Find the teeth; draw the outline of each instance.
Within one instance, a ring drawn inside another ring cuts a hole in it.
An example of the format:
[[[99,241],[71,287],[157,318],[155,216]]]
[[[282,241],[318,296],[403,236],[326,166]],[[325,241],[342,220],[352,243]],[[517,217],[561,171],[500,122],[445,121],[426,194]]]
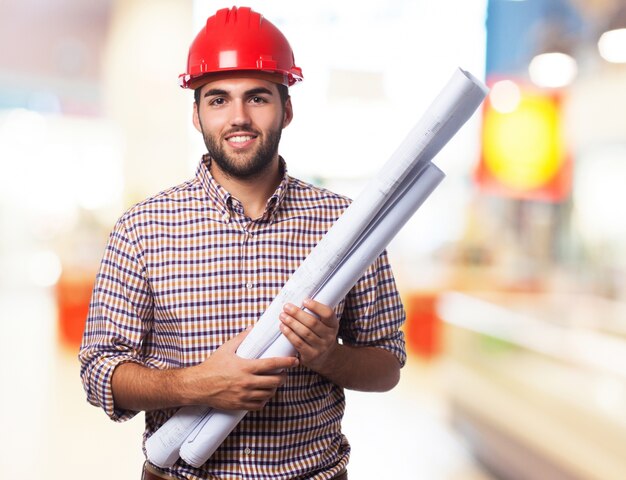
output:
[[[230,137],[228,140],[231,142],[238,143],[242,143],[250,140],[254,137],[250,136],[233,136],[235,137]]]

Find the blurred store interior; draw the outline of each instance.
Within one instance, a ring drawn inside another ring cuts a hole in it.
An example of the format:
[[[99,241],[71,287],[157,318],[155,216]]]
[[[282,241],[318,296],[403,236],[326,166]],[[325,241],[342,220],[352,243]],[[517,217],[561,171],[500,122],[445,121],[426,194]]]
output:
[[[388,248],[406,308],[409,361],[398,388],[386,394],[349,394],[345,430],[353,445],[350,478],[606,480],[626,479],[626,203],[626,0],[367,0],[300,2],[287,0],[245,1],[277,25],[289,39],[306,80],[291,90],[296,117],[284,134],[281,150],[291,174],[354,197],[399,144],[458,65],[485,80],[492,90],[483,107],[434,160],[448,176]],[[4,0],[0,4],[0,352],[1,478],[35,479],[140,478],[142,417],[117,425],[86,403],[79,378],[76,355],[94,277],[109,232],[117,218],[133,203],[192,176],[204,146],[191,123],[192,94],[177,87],[190,42],[210,12],[232,5],[208,0]]]

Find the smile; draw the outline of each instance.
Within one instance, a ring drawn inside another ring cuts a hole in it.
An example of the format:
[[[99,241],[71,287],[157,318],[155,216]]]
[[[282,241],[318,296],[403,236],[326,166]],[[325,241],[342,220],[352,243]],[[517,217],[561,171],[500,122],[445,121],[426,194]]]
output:
[[[229,142],[236,143],[242,143],[247,142],[251,140],[256,137],[251,136],[247,136],[242,135],[238,136],[235,136],[227,138]]]

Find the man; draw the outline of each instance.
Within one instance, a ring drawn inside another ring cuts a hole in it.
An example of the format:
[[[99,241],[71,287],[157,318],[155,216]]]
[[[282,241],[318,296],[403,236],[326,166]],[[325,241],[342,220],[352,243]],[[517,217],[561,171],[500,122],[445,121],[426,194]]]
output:
[[[247,8],[231,8],[212,15],[190,48],[187,74],[182,75],[182,86],[196,90],[192,122],[203,136],[208,152],[200,163],[195,178],[136,205],[122,216],[111,234],[98,275],[80,354],[81,374],[89,402],[102,407],[112,419],[122,422],[141,410],[147,412],[144,441],[182,405],[196,405],[251,411],[203,466],[195,469],[181,460],[165,472],[145,463],[144,478],[219,479],[345,479],[350,446],[341,432],[345,388],[368,391],[384,391],[394,387],[405,359],[404,340],[399,328],[405,316],[385,254],[379,257],[335,310],[309,299],[302,305],[285,305],[280,329],[299,353],[295,358],[242,359],[235,354],[238,345],[293,272],[349,203],[345,198],[290,177],[277,151],[282,131],[294,118],[288,87],[302,78],[287,40],[269,21]]]

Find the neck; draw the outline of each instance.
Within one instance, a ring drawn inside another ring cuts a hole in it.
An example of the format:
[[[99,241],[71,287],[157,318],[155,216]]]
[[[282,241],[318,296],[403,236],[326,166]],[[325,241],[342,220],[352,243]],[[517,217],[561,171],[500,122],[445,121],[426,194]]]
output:
[[[262,216],[265,210],[267,200],[271,197],[282,180],[282,173],[280,168],[278,155],[268,167],[257,175],[250,178],[239,178],[228,175],[218,168],[214,162],[211,162],[210,169],[212,175],[219,184],[242,203],[245,215],[252,219],[258,218]]]

